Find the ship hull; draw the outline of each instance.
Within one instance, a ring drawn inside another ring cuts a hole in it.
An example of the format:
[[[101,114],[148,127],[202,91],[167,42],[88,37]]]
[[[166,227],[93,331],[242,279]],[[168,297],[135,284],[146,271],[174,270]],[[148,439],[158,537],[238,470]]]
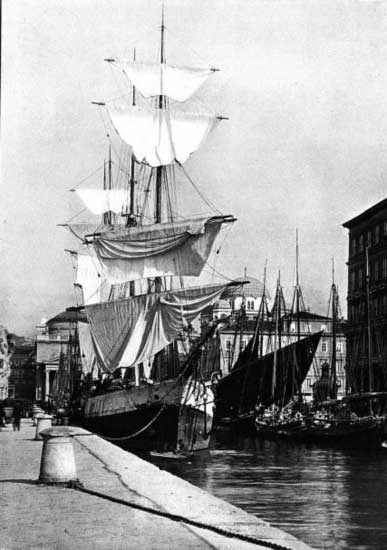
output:
[[[205,401],[196,394],[200,392],[199,388],[195,395],[193,383],[177,384],[172,381],[166,381],[146,387],[136,387],[91,397],[86,402],[84,418],[84,424],[87,429],[101,436],[127,450],[143,452],[155,451],[160,452],[173,452],[190,453],[207,449],[209,444],[213,418],[211,406],[206,406],[209,395]],[[203,386],[200,390],[203,397]]]
[[[381,443],[383,431],[383,424],[379,423],[377,419],[373,418],[364,418],[357,422],[350,422],[330,423],[318,425],[312,425],[308,427],[303,431],[299,431],[297,435],[301,438],[306,441],[356,447],[379,446]]]

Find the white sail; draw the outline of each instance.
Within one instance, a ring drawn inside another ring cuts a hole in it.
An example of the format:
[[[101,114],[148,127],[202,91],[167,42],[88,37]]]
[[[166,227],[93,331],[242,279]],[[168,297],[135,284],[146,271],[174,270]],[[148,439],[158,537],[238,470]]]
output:
[[[76,284],[82,289],[83,299],[85,305],[107,300],[110,292],[110,284],[104,275],[103,270],[97,258],[92,249],[90,251],[86,250],[77,254],[77,271]]]
[[[93,338],[97,344],[96,349],[100,363],[108,371],[112,372],[119,367],[130,367],[147,361],[177,338],[179,334],[186,325],[194,320],[203,310],[217,300],[227,285],[210,285],[205,287],[182,290],[159,294],[148,294],[122,300],[91,305],[85,307]]]
[[[115,284],[138,279],[172,275],[185,276],[199,276],[207,260],[213,244],[222,224],[235,219],[228,217],[215,217],[190,220],[181,222],[167,223],[129,228],[115,228],[108,232],[102,233],[93,239],[93,246],[103,268],[104,275],[111,284]]]
[[[174,100],[181,102],[185,101],[196,92],[205,81],[214,71],[206,68],[193,68],[182,66],[176,66],[158,63],[144,63],[126,60],[127,59],[118,59],[111,62],[123,71],[130,81],[143,96],[147,98],[160,95],[165,95]]]
[[[123,189],[104,190],[102,189],[76,189],[75,191],[87,208],[95,215],[100,215],[106,212],[111,211],[117,214],[119,214],[123,212],[127,199],[127,191]]]
[[[123,141],[130,145],[137,160],[153,167],[169,165],[176,161],[183,164],[192,153],[198,149],[209,133],[220,120],[213,114],[188,113],[174,108],[166,109],[149,108],[145,109],[131,105],[129,101],[119,100],[106,106],[113,125]]]

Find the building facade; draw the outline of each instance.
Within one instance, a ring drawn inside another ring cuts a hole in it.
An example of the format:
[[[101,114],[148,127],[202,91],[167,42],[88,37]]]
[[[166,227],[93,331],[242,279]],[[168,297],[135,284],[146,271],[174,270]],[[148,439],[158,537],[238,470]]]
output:
[[[8,393],[9,398],[32,403],[35,399],[35,343],[28,339],[11,334],[8,337],[9,348],[11,353],[10,362],[10,371]]]
[[[85,313],[77,308],[69,308],[49,320],[43,319],[37,327],[36,346],[36,401],[48,401],[51,399],[55,376],[58,370],[61,356],[66,354],[69,347],[70,337],[74,335],[77,329],[77,325],[78,321],[86,322],[86,317]]]
[[[0,401],[8,398],[9,387],[10,365],[10,353],[8,343],[8,338],[7,331],[4,327],[0,325]]]
[[[349,231],[348,266],[348,293],[347,297],[348,307],[347,343],[348,383],[352,392],[377,391],[387,391],[387,199],[385,199],[343,224]]]

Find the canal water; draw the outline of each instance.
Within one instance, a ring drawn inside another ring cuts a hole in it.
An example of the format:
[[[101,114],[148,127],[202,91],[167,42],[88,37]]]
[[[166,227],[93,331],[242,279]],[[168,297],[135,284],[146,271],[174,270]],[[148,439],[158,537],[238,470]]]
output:
[[[332,550],[387,550],[387,450],[365,450],[330,448],[285,441],[267,441],[245,437],[232,438],[230,434],[220,432],[213,437],[210,451],[207,455],[184,461],[151,460],[160,467],[245,510],[292,534],[317,549]]]

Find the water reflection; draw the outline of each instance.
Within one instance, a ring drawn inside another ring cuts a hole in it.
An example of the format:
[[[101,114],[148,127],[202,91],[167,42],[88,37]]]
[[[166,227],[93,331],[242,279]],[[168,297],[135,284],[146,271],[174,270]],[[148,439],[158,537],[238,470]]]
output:
[[[267,441],[242,436],[232,439],[229,434],[217,433],[208,454],[190,461],[168,462],[158,461],[158,466],[266,520],[272,524],[289,532],[318,549],[331,550],[381,550],[387,547],[387,451],[367,451],[335,449],[282,441]]]

